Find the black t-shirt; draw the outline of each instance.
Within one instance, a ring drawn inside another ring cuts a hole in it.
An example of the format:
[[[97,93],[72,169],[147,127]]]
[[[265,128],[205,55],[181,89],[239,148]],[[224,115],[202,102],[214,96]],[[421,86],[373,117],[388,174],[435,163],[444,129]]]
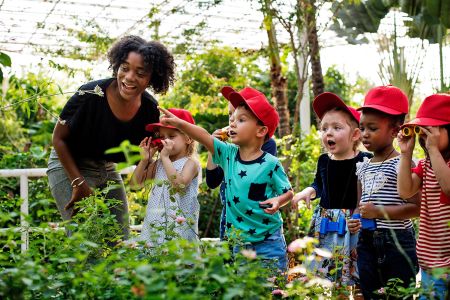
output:
[[[93,90],[97,85],[103,90],[103,96],[87,92],[83,93],[76,92],[68,101],[60,114],[60,118],[66,121],[66,126],[69,126],[70,134],[66,141],[74,159],[78,159],[87,158],[97,160],[104,160],[112,162],[120,162],[125,160],[123,153],[105,154],[105,151],[111,148],[119,146],[122,141],[129,140],[131,144],[138,145],[143,138],[151,134],[145,131],[145,125],[151,123],[159,122],[159,111],[157,108],[157,102],[149,93],[144,92],[141,99],[141,106],[135,115],[131,120],[124,122],[116,118],[111,110],[106,97],[106,89],[116,78],[109,78],[96,81],[90,82],[80,87],[79,91]]]
[[[333,160],[329,158],[328,154],[323,154],[319,157],[316,174],[314,182],[311,186],[315,189],[317,198],[320,198],[320,204],[323,208],[330,209],[354,209],[357,205],[357,186],[356,163],[363,161],[365,157],[371,158],[373,154],[366,152],[359,152],[358,155],[351,159],[341,160]]]

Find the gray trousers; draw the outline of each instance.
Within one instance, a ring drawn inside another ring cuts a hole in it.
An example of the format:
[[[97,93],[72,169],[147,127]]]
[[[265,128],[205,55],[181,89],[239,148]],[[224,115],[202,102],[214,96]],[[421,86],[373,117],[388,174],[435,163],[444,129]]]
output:
[[[112,181],[120,187],[111,190],[107,193],[105,199],[115,199],[121,201],[121,205],[115,206],[110,208],[111,213],[115,216],[118,223],[122,229],[123,239],[127,239],[129,234],[129,222],[127,196],[121,175],[115,169],[115,164],[111,162],[90,160],[90,159],[76,160],[77,166],[88,184],[92,189],[97,188],[105,188],[108,182]],[[63,220],[70,220],[73,208],[67,209],[64,208],[71,198],[72,194],[72,190],[71,183],[54,149],[50,153],[47,172],[50,189]]]

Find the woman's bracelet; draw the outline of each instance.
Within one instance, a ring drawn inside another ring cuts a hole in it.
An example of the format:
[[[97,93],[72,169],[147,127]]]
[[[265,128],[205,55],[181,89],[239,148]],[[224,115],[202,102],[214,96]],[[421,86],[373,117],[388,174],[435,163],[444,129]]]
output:
[[[85,181],[85,179],[84,178],[80,176],[81,177],[78,177],[73,180],[72,179],[71,185],[73,188],[81,186]],[[76,183],[78,180],[82,180],[80,182],[76,184]]]

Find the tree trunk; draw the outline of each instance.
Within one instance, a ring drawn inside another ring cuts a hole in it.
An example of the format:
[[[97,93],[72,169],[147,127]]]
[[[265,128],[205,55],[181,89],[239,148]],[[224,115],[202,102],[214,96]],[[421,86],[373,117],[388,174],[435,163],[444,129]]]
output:
[[[320,58],[320,54],[318,40],[316,22],[316,8],[314,0],[306,0],[307,10],[307,18],[306,22],[308,38],[308,42],[310,50],[310,55],[312,72],[311,77],[312,77],[313,91],[314,97],[315,97],[324,92],[324,82],[323,78]]]
[[[275,27],[273,23],[273,13],[271,9],[271,0],[262,0],[262,10],[264,17],[264,23],[266,31],[268,35],[268,43],[270,62],[270,75],[272,94],[274,100],[276,111],[277,109],[280,119],[278,130],[279,138],[290,134],[288,102],[287,95],[287,79],[282,75],[281,68],[282,70]]]

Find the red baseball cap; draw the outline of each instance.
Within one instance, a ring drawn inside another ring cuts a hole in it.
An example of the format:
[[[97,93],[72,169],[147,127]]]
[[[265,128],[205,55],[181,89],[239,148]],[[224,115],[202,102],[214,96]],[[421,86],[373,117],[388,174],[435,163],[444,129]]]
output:
[[[272,137],[278,125],[279,121],[279,116],[277,112],[273,106],[269,102],[263,93],[253,88],[249,87],[244,88],[240,92],[236,92],[232,87],[226,86],[221,89],[221,92],[226,99],[230,101],[230,102],[235,108],[243,102],[245,102],[258,119],[268,128],[268,133],[269,137]]]
[[[440,126],[450,124],[450,94],[433,94],[433,95],[426,97],[417,111],[416,118],[403,125],[405,126],[409,125],[430,126]]]
[[[399,115],[408,113],[408,99],[402,90],[396,87],[391,85],[385,86],[380,86],[373,88],[366,94],[363,106],[357,109],[360,110],[366,108],[370,108],[392,115]]]
[[[173,114],[179,118],[188,122],[192,124],[196,124],[190,112],[183,109],[171,108],[167,110],[169,111]],[[160,123],[155,123],[147,124],[145,128],[147,131],[152,132],[157,128],[161,127],[170,128],[176,129],[176,127],[168,125],[163,125],[163,124],[159,122]]]
[[[346,105],[340,97],[333,93],[329,92],[324,92],[319,95],[314,99],[313,104],[313,108],[319,119],[323,119],[322,118],[326,112],[334,108],[338,107],[342,108],[348,112],[349,112],[352,117],[359,123],[360,119],[360,112],[354,108]]]

